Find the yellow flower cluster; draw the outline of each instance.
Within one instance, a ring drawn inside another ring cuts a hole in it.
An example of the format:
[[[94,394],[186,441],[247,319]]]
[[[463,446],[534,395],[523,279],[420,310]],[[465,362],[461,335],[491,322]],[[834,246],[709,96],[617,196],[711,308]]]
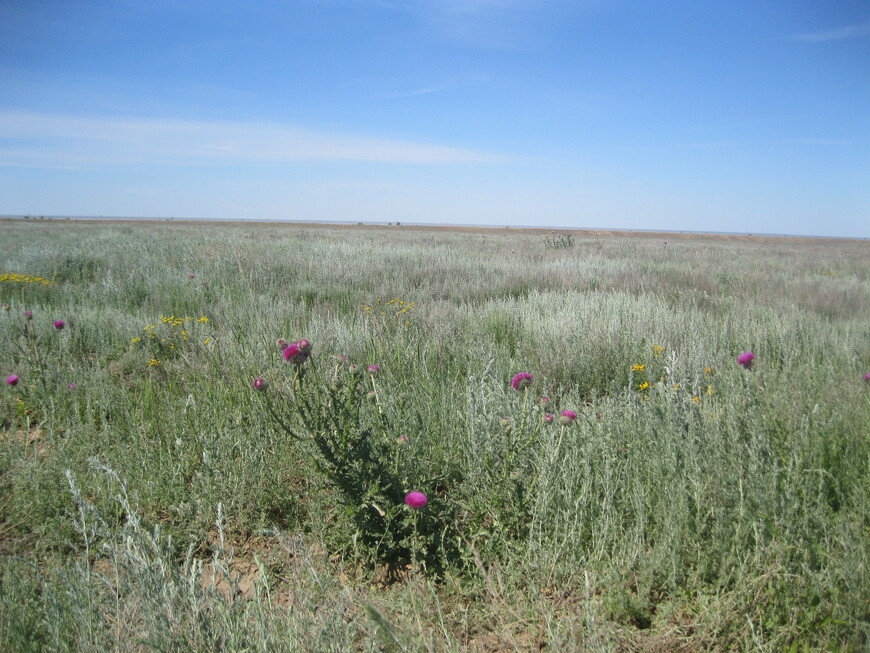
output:
[[[23,283],[39,283],[45,285],[50,285],[55,283],[55,282],[39,277],[31,275],[22,275],[15,273],[6,273],[1,275],[0,276],[0,282]]]
[[[176,344],[180,344],[191,340],[191,335],[188,330],[190,324],[209,322],[209,318],[205,316],[197,318],[191,317],[161,316],[159,325],[148,324],[142,328],[145,333],[144,338],[139,336],[131,338],[130,344],[136,344],[145,340],[153,342],[162,348],[172,350],[176,349]],[[207,345],[211,342],[211,338],[205,338],[202,343]],[[161,334],[157,334],[160,327]]]
[[[653,345],[651,348],[655,357],[660,357],[665,350],[666,352],[666,348],[657,345]]]
[[[362,312],[370,315],[378,315],[385,316],[391,314],[398,317],[403,315],[416,306],[416,302],[397,299],[386,300],[379,298],[372,304],[361,304],[360,308]],[[404,323],[407,327],[411,323],[407,321]]]
[[[641,364],[634,364],[631,368],[632,373],[633,372],[640,372],[645,371],[645,365]]]
[[[210,320],[207,316],[202,316],[197,319],[191,317],[161,316],[161,321],[165,324],[169,324],[173,326],[178,326],[186,323],[195,321],[201,323],[206,323]]]

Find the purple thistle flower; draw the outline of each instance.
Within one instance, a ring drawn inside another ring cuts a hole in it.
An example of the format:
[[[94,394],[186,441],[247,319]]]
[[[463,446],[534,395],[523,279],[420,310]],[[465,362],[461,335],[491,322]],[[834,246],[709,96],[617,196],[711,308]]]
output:
[[[425,506],[428,502],[428,498],[423,492],[417,491],[413,491],[406,494],[404,501],[411,509],[419,509]]]
[[[544,423],[549,424],[553,422],[555,418],[555,416],[551,413],[545,413],[544,417],[543,418]]]
[[[11,374],[13,375],[8,376],[5,381],[7,385],[12,386],[14,386],[18,384],[20,380],[19,376],[15,374]]]
[[[283,349],[286,348],[288,344],[286,340],[282,338],[278,338],[276,342],[278,347]]]
[[[24,316],[26,320],[31,320],[33,315],[32,312],[32,311],[27,310],[29,311],[24,311]]]
[[[289,343],[283,352],[283,356],[286,361],[299,365],[303,364],[310,357],[310,342],[303,339],[302,341]],[[300,346],[300,342],[306,346]]]
[[[75,383],[69,383],[67,387],[68,387],[69,390],[73,390],[77,389],[77,384]]]
[[[746,369],[751,369],[756,355],[752,352],[744,352],[739,355],[736,360],[738,364]]]
[[[577,417],[576,413],[573,411],[565,409],[560,413],[559,422],[562,424],[567,425],[572,424],[576,421]]]
[[[867,373],[863,375],[863,380],[869,384],[870,384],[870,372]]]
[[[372,364],[367,367],[367,371],[370,375],[374,375],[378,374],[381,369],[380,366]]]
[[[54,328],[60,330],[64,329],[66,325],[65,321],[61,320],[58,320],[53,322],[53,324]]]
[[[193,273],[188,273],[187,276],[189,279],[193,279],[195,278],[195,274]]]
[[[524,389],[529,386],[532,382],[533,378],[530,374],[525,372],[522,372],[515,375],[512,379],[510,383],[511,387],[515,390],[519,391]]]
[[[267,382],[263,378],[258,376],[254,379],[252,383],[252,387],[256,390],[260,391],[261,390],[265,390],[267,386]]]
[[[550,403],[551,399],[547,396],[544,396],[540,397],[539,402],[542,406]]]
[[[3,302],[2,307],[4,311],[9,311],[11,307],[10,308],[10,304],[6,303],[4,303]]]

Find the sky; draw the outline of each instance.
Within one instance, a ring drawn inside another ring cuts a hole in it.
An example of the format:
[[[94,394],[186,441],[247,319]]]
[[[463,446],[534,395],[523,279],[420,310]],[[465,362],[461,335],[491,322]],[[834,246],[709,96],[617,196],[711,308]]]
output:
[[[0,214],[170,217],[467,224],[870,237],[870,2],[827,0],[137,0],[0,0]]]

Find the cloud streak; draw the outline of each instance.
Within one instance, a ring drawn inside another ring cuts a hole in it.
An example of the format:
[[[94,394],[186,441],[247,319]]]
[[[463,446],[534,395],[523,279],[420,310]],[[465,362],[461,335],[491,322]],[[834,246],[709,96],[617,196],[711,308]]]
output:
[[[864,22],[829,30],[807,33],[796,34],[791,36],[789,40],[808,42],[821,42],[838,41],[850,39],[866,37],[870,36],[870,21]]]
[[[508,158],[499,154],[458,147],[355,135],[316,132],[280,124],[261,123],[193,121],[106,117],[102,118],[0,111],[0,165],[28,167],[83,167],[108,164],[138,164],[147,163],[224,166],[309,162],[350,162],[425,165],[454,165],[503,162]]]

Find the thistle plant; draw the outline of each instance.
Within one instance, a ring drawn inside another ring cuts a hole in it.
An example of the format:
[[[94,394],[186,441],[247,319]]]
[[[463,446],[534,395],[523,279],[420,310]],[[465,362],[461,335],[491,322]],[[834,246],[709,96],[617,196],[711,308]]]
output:
[[[325,478],[336,492],[339,500],[338,512],[353,529],[353,542],[368,561],[397,569],[414,562],[428,573],[440,574],[449,563],[458,561],[459,553],[451,503],[434,493],[427,495],[421,488],[437,487],[437,477],[425,478],[425,461],[414,460],[403,438],[393,431],[391,421],[382,410],[374,378],[381,368],[371,364],[362,375],[361,367],[346,366],[343,360],[327,374],[323,374],[311,352],[311,344],[303,339],[304,347],[292,342],[284,351],[284,358],[292,364],[292,380],[289,391],[268,390],[265,381],[254,385],[268,412],[277,425],[309,452],[317,472]]]

